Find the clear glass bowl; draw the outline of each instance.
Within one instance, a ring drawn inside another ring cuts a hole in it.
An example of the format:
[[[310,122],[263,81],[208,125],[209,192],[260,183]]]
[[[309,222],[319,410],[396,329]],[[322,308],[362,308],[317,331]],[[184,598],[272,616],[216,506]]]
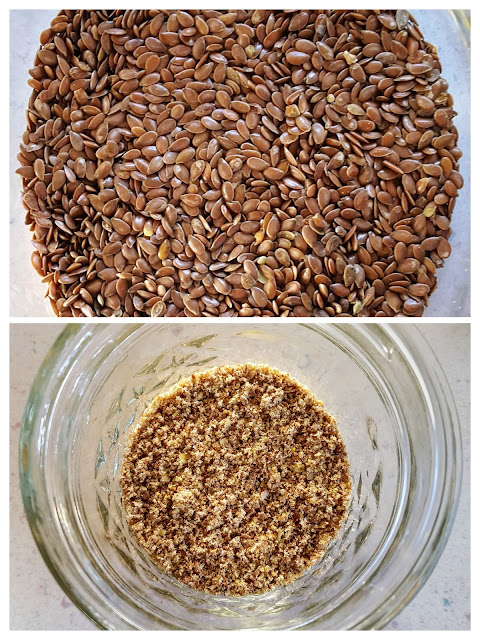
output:
[[[448,536],[456,510],[461,472],[461,441],[455,404],[442,369],[432,351],[414,325],[282,324],[95,324],[69,325],[55,342],[36,377],[25,409],[20,440],[20,474],[24,503],[33,535],[49,568],[68,596],[100,627],[110,629],[294,629],[379,628],[388,622],[421,587],[439,558]],[[297,581],[262,595],[239,598],[202,594],[161,573],[136,543],[127,526],[118,482],[125,442],[141,413],[154,396],[196,370],[247,361],[268,364],[290,373],[317,395],[336,418],[350,458],[353,492],[351,505],[343,529],[322,560]]]

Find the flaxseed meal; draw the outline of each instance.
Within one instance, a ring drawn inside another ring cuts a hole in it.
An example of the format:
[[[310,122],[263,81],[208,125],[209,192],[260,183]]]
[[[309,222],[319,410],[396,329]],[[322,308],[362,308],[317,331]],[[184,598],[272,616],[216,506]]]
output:
[[[435,47],[425,41],[415,20],[407,11],[353,10],[62,10],[43,33],[29,83],[33,89],[19,158],[27,223],[33,234],[32,264],[44,281],[53,311],[60,316],[421,316],[436,285],[436,273],[450,254],[450,222],[455,200],[462,186],[453,105]]]
[[[137,541],[165,572],[192,587],[205,592],[238,596],[263,592],[294,580],[321,558],[329,544],[337,535],[346,515],[351,489],[347,454],[334,420],[310,391],[287,374],[266,366],[245,364],[220,367],[192,375],[155,399],[144,413],[126,448],[121,479],[123,498],[129,525]]]

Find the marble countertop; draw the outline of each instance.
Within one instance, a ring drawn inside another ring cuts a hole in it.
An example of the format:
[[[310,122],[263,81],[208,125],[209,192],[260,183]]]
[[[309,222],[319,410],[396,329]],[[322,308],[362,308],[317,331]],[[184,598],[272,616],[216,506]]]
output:
[[[10,450],[10,629],[15,630],[90,630],[96,628],[64,594],[49,572],[33,540],[24,511],[19,487],[18,468],[18,447],[21,417],[33,378],[48,349],[63,327],[59,324],[11,324]],[[464,447],[464,471],[460,502],[455,523],[446,547],[434,571],[422,589],[414,598],[386,628],[390,630],[465,630],[470,628],[470,469],[469,324],[422,324],[418,327],[434,347],[438,358],[442,363],[457,401]]]
[[[459,146],[464,152],[460,168],[466,182],[457,200],[452,224],[453,234],[451,238],[452,254],[445,266],[438,274],[438,286],[430,300],[425,317],[452,316],[468,317],[470,313],[470,141],[470,48],[448,10],[412,10],[413,15],[417,20],[427,40],[437,46],[443,70],[442,74],[448,81],[458,115],[454,121],[459,133]],[[31,91],[27,84],[29,68],[33,67],[33,62],[39,43],[39,35],[48,25],[58,12],[53,10],[11,10],[10,15],[10,233],[11,242],[10,262],[12,275],[10,289],[10,310],[13,317],[52,316],[50,305],[44,296],[46,287],[30,265],[30,255],[32,251],[31,235],[24,223],[25,213],[21,201],[21,180],[15,173],[18,163],[16,159],[18,148],[26,123],[25,113]],[[28,290],[28,297],[23,294]]]

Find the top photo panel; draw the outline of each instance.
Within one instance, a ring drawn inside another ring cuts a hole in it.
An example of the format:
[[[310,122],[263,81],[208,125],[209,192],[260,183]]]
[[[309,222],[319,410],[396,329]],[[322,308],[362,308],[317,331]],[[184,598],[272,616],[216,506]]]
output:
[[[450,10],[109,10],[18,10],[10,12],[10,315],[14,317],[197,317],[319,317],[469,317],[470,309],[470,12]]]

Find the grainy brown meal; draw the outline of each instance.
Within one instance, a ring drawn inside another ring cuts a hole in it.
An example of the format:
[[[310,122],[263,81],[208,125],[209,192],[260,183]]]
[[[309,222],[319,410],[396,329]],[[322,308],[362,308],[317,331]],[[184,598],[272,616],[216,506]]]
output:
[[[165,572],[196,589],[217,594],[244,595],[262,592],[292,581],[322,557],[327,546],[336,537],[346,514],[351,489],[347,454],[334,420],[310,391],[288,375],[267,366],[246,364],[220,367],[192,375],[155,399],[143,415],[127,446],[122,472],[123,501],[131,529],[139,543]]]
[[[32,264],[46,284],[53,311],[59,316],[421,316],[436,285],[436,271],[450,255],[450,222],[456,196],[462,186],[453,105],[435,47],[425,41],[415,21],[407,11],[351,10],[177,10],[62,10],[43,33],[29,83],[33,89],[19,158],[28,224],[33,234]]]

